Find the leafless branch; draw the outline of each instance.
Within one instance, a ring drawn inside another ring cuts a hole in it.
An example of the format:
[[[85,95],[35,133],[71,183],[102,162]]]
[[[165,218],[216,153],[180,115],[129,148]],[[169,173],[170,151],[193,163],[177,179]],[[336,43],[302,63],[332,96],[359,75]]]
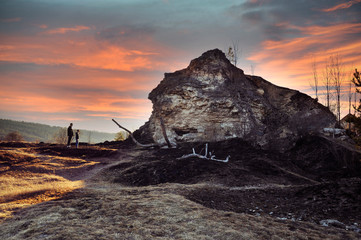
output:
[[[118,122],[113,119],[111,120],[120,128],[124,130],[129,133],[129,135],[132,139],[135,144],[140,147],[148,148],[153,147],[160,147],[160,145],[156,144],[142,144],[137,141],[134,137],[131,131],[130,131],[124,127],[119,124]]]
[[[172,148],[172,146],[167,136],[165,127],[164,123],[163,118],[160,117],[160,122],[162,130],[162,133],[165,140],[167,144],[168,148]]]
[[[202,159],[217,161],[222,162],[228,162],[230,157],[230,155],[229,154],[225,160],[217,159],[216,160],[215,155],[212,155],[212,152],[209,152],[208,154],[208,142],[205,146],[205,153],[204,155],[198,154],[196,153],[194,148],[192,148],[193,153],[184,155],[181,157],[176,159],[179,159],[177,160],[184,159],[194,157],[196,157]]]

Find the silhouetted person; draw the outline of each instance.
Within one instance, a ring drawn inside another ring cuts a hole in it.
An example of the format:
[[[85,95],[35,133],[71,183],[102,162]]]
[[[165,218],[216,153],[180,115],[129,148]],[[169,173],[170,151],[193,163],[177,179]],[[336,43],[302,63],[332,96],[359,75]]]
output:
[[[75,135],[76,143],[76,148],[78,148],[79,142],[79,134],[80,132],[81,131],[77,130]]]
[[[73,132],[72,128],[73,124],[71,122],[70,125],[67,130],[67,134],[68,138],[67,147],[71,147],[71,141],[73,137]]]

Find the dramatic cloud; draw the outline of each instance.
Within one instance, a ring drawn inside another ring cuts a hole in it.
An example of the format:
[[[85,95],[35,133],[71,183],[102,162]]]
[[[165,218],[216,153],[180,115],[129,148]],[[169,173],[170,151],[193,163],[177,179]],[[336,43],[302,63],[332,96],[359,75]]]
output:
[[[31,38],[27,37],[12,37],[4,36],[0,45],[1,52],[0,61],[34,63],[43,65],[66,64],[82,67],[106,69],[126,71],[132,71],[136,69],[149,69],[158,64],[150,58],[154,55],[158,53],[144,52],[138,50],[128,49],[120,46],[114,45],[104,42],[95,41],[92,37],[76,36],[70,37],[64,36],[53,38],[45,37],[40,34]]]
[[[361,1],[361,0],[354,0],[344,3],[339,4],[330,8],[324,9],[321,11],[326,12],[330,12],[342,9],[346,9],[349,8],[355,4],[360,3]]]
[[[340,55],[343,60],[343,63],[347,65],[351,68],[353,64],[361,62],[361,42],[358,40],[361,32],[361,23],[343,24],[326,27],[322,26],[315,26],[303,27],[289,26],[289,28],[295,28],[302,32],[302,37],[292,38],[279,41],[267,40],[262,43],[262,51],[253,54],[249,59],[255,62],[267,71],[267,68],[273,72],[281,73],[284,77],[279,80],[279,84],[284,84],[300,89],[304,88],[308,84],[307,80],[312,79],[311,74],[311,63],[316,59],[323,67],[326,60],[331,56],[336,55]],[[298,74],[298,77],[285,77],[288,75],[293,75]],[[287,84],[286,81],[291,81],[294,83]],[[349,36],[346,40],[344,36]]]
[[[338,54],[348,66],[360,64],[361,8],[360,1],[353,0],[341,3],[336,0],[322,1],[256,0],[243,0],[239,1],[227,0],[184,1],[168,0],[107,0],[103,1],[91,0],[78,1],[64,0],[43,1],[35,0],[3,0],[0,10],[0,83],[2,87],[0,91],[0,117],[33,121],[65,126],[71,121],[84,128],[111,131],[118,131],[109,119],[118,117],[133,130],[146,121],[152,110],[147,95],[162,80],[164,72],[171,72],[186,67],[191,59],[197,57],[205,51],[214,48],[227,49],[233,41],[237,41],[242,52],[238,66],[248,73],[253,72],[276,84],[301,90],[311,94],[309,90],[309,82],[312,77],[311,63],[314,58],[321,67],[330,55]]]

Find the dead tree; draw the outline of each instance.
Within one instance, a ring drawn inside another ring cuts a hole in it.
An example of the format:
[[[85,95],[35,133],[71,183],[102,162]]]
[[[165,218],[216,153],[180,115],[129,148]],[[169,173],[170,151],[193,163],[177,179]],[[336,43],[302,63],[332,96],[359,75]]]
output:
[[[361,100],[360,98],[360,102],[359,106],[356,106],[356,101],[357,93],[361,93],[361,90],[358,88],[361,87],[361,79],[360,75],[361,76],[357,69],[356,68],[354,74],[353,72],[354,78],[353,76],[352,82],[354,83],[356,92],[355,93],[355,100],[354,98],[355,104],[354,106],[355,112],[354,114],[356,115],[356,112],[359,113],[361,112]]]
[[[113,119],[111,120],[120,128],[124,130],[129,133],[129,135],[135,144],[140,147],[146,148],[157,147],[162,147],[166,145],[164,144],[155,144],[157,143],[149,144],[143,144],[137,141],[131,131],[122,126],[116,121]],[[161,124],[162,132],[167,144],[165,144],[169,147],[167,148],[171,148],[172,146],[166,134],[164,123],[162,118],[160,118]]]
[[[318,77],[316,61],[314,58],[312,65],[313,75],[313,82],[310,82],[311,89],[312,88],[315,92],[315,98],[318,102]]]
[[[232,45],[228,48],[228,52],[227,52],[226,56],[231,63],[235,65],[233,66],[237,66],[238,60],[240,56],[241,54],[242,56],[242,48],[240,51],[239,46],[239,41],[232,41]]]
[[[162,130],[162,133],[165,140],[167,144],[168,148],[171,148],[172,146],[167,136],[165,127],[163,119],[160,117],[160,122]]]
[[[331,89],[330,68],[329,62],[327,60],[324,73],[324,82],[323,82],[325,87],[326,93],[326,105],[330,110],[330,101]]]
[[[196,153],[194,148],[192,148],[192,151],[194,151],[190,154],[184,155],[181,157],[177,158],[178,160],[183,159],[194,157],[196,157],[202,159],[217,161],[222,162],[228,162],[230,157],[230,155],[229,154],[225,160],[217,159],[216,160],[215,155],[212,155],[212,152],[209,152],[208,154],[208,142],[205,146],[205,153],[204,155],[198,154]]]
[[[332,82],[335,91],[336,97],[336,115],[338,123],[339,125],[340,123],[341,107],[342,87],[345,74],[343,67],[343,64],[338,55],[336,55],[330,57],[331,72]]]

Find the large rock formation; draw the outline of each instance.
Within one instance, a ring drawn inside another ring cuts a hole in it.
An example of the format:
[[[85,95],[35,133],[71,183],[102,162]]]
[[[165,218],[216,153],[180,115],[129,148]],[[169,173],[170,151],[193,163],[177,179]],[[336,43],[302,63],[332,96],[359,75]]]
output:
[[[222,51],[215,49],[206,52],[200,57],[191,61],[190,65],[185,69],[171,73],[166,73],[164,78],[156,88],[148,95],[153,104],[153,111],[149,121],[141,128],[142,134],[148,135],[156,142],[161,143],[165,142],[162,132],[160,121],[161,117],[164,122],[169,140],[175,145],[179,142],[218,141],[233,138],[240,138],[248,141],[265,149],[275,149],[283,151],[290,148],[302,136],[312,132],[321,132],[324,127],[333,127],[336,122],[335,118],[329,110],[310,97],[298,91],[276,86],[260,77],[245,75],[243,71],[231,64]]]

